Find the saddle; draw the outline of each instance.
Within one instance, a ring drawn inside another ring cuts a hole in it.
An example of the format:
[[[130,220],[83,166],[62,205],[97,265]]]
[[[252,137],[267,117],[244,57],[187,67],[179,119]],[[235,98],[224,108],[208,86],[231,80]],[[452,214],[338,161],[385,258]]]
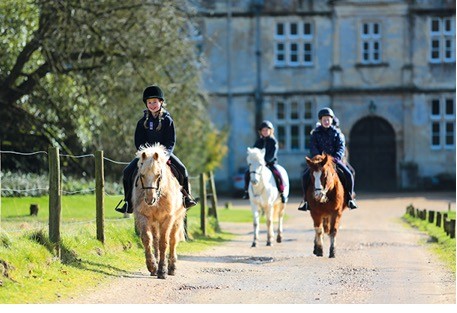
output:
[[[167,164],[168,164],[172,172],[172,173],[176,178],[181,186],[183,186],[185,176],[176,168],[176,166],[172,164],[170,160],[168,160]]]

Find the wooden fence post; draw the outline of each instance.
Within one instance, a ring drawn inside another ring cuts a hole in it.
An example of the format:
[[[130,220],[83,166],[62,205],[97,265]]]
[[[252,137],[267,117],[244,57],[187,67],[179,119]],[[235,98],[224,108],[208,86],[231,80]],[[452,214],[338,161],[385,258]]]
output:
[[[60,242],[61,238],[60,235],[61,213],[61,189],[59,149],[55,147],[49,147],[48,151],[49,173],[49,236],[50,242],[54,245],[56,256],[60,258],[61,254],[60,247]]]
[[[209,172],[209,182],[210,186],[211,200],[212,204],[211,209],[208,214],[216,218],[216,220],[218,219],[217,212],[217,196],[215,184],[214,180],[214,176],[213,172]]]
[[[437,213],[436,222],[436,226],[440,228],[442,223],[442,216],[441,212],[438,211]]]
[[[429,223],[434,223],[435,213],[435,211],[429,211],[428,220]]]
[[[450,228],[449,230],[450,232],[450,238],[455,238],[456,232],[455,227],[455,223],[456,223],[455,219],[451,219],[450,222],[450,226],[449,224]]]
[[[206,235],[206,213],[205,215],[206,209],[206,196],[207,198],[206,191],[206,177],[205,173],[201,173],[200,176],[200,193],[201,209],[201,213],[200,217],[201,221],[201,227],[202,233],[205,237]]]
[[[105,242],[104,229],[104,170],[103,151],[96,151],[95,156],[95,181],[96,203],[96,227],[97,239],[103,243]]]

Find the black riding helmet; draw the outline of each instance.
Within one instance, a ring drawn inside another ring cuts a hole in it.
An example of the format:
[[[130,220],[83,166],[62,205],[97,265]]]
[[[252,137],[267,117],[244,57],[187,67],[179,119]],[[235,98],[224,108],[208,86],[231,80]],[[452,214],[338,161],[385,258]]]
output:
[[[165,100],[163,92],[158,86],[152,85],[153,86],[149,86],[144,90],[143,95],[143,101],[146,105],[146,100],[152,98],[156,98],[160,99],[164,101]]]
[[[318,112],[318,117],[319,121],[322,117],[327,116],[329,116],[333,118],[335,117],[334,113],[333,113],[332,109],[331,109],[327,107],[322,109]]]
[[[266,120],[265,120],[259,125],[258,129],[259,131],[264,128],[268,128],[273,130],[274,129],[273,125],[270,121]]]

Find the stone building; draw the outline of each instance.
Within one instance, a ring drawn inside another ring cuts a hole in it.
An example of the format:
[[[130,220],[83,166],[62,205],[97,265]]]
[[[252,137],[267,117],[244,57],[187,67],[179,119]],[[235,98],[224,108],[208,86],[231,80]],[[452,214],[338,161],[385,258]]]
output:
[[[429,187],[443,183],[455,184],[456,167],[455,128],[456,113],[455,28],[455,1],[411,0],[400,1],[390,0],[270,0],[231,0],[207,1],[191,1],[198,6],[197,44],[206,61],[202,87],[210,94],[210,111],[213,121],[220,127],[230,127],[229,152],[222,167],[215,176],[219,191],[231,190],[231,178],[238,168],[246,165],[246,147],[253,145],[257,135],[256,127],[264,118],[273,122],[280,145],[279,161],[288,171],[293,189],[300,190],[300,179],[308,149],[310,132],[317,122],[317,111],[323,107],[331,107],[339,118],[348,148],[348,159],[356,171],[356,191],[399,190]]]

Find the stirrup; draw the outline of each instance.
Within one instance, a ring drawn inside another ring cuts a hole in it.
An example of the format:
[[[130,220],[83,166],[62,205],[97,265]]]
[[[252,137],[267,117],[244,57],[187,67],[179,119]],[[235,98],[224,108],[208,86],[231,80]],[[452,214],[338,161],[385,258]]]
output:
[[[307,211],[309,210],[309,206],[307,201],[303,201],[303,199],[300,203],[299,207],[298,208],[299,211]]]
[[[187,209],[192,207],[196,205],[197,203],[198,202],[189,195],[184,197],[184,207]]]
[[[120,213],[127,213],[128,209],[128,202],[123,199],[121,199],[117,205],[116,204],[115,211],[116,211]],[[119,206],[124,200],[125,203],[120,209]]]
[[[351,209],[356,209],[358,207],[355,201],[356,200],[351,199],[347,202],[349,203],[347,204],[350,209],[353,210]]]

